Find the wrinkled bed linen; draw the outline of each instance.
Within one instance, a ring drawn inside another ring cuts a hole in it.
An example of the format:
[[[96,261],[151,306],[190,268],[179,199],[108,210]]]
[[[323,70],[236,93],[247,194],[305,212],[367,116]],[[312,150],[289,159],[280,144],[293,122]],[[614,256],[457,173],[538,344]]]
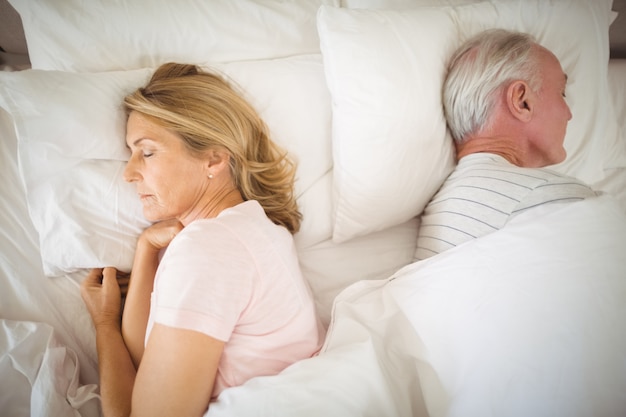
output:
[[[75,352],[59,343],[51,326],[42,323],[4,320],[0,321],[0,395],[0,409],[3,416],[19,417],[24,416],[50,417],[63,416],[96,416],[99,412],[99,396],[97,392],[97,385],[81,385],[79,379],[79,363]]]

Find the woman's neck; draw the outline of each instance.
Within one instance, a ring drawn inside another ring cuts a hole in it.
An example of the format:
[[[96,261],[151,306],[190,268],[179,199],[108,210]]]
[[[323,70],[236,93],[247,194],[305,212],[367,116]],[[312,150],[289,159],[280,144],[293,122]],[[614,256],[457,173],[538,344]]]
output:
[[[243,202],[244,200],[239,190],[233,185],[229,186],[221,187],[209,194],[207,193],[204,198],[199,200],[197,204],[187,213],[179,218],[180,222],[185,226],[195,220],[213,218],[217,217],[222,211],[235,206]]]

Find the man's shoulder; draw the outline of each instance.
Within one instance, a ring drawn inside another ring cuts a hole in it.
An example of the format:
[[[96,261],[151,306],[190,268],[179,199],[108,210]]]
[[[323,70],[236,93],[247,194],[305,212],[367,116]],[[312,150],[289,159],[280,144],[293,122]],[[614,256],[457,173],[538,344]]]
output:
[[[476,173],[481,171],[485,174],[480,178],[487,178],[491,176],[505,176],[512,173],[514,178],[521,178],[527,180],[529,186],[533,183],[537,186],[547,183],[562,184],[560,183],[579,184],[591,188],[585,183],[579,179],[546,167],[522,167],[511,163],[503,157],[499,155],[487,153],[478,153],[465,156],[459,162],[455,168],[453,177],[476,175]]]
[[[542,169],[521,167],[512,164],[500,155],[484,153],[477,153],[465,156],[459,162],[448,179],[451,184],[463,183],[469,181],[473,183],[490,183],[497,180],[503,186],[517,184],[522,184],[526,187],[532,187],[545,182],[547,178],[551,178],[555,175]]]

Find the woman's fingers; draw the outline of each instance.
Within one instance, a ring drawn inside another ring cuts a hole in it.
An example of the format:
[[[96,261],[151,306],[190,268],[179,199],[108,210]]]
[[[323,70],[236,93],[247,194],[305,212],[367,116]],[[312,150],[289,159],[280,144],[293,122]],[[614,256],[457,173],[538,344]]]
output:
[[[84,298],[88,296],[88,292],[95,290],[103,289],[108,292],[117,292],[117,287],[118,287],[122,297],[125,297],[127,293],[130,279],[130,273],[119,271],[112,267],[108,267],[104,268],[98,268],[92,269],[84,280],[81,285],[81,292]],[[115,283],[117,280],[117,286]]]
[[[112,293],[119,292],[119,285],[117,282],[117,270],[112,267],[106,267],[103,271],[102,283],[104,290],[108,293]]]
[[[102,275],[102,268],[96,268],[91,270],[87,276],[83,281],[82,286],[85,287],[91,286],[95,284],[99,284],[101,283]]]
[[[117,272],[115,268],[108,267],[103,269],[95,269],[90,272],[81,285],[81,294],[94,323],[96,327],[100,325],[119,325],[120,312],[121,308],[121,298],[120,289],[117,280]]]
[[[122,297],[125,297],[128,291],[128,288],[130,280],[130,273],[128,273],[121,271],[117,271],[116,276],[118,284],[119,285]]]
[[[140,238],[146,240],[154,249],[161,249],[169,245],[171,241],[183,228],[182,223],[176,219],[170,219],[168,220],[161,221],[152,225],[145,229]]]

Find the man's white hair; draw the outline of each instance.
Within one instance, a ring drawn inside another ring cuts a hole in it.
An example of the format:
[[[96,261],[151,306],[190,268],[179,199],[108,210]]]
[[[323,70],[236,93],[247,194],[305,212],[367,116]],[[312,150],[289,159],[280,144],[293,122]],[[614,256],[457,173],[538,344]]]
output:
[[[529,34],[499,29],[492,29],[480,33],[466,41],[452,56],[443,90],[443,100],[446,119],[455,142],[461,143],[467,135],[487,126],[499,92],[513,81],[520,80],[526,81],[533,91],[538,91],[541,87],[541,77],[539,69],[539,56],[535,39]]]

